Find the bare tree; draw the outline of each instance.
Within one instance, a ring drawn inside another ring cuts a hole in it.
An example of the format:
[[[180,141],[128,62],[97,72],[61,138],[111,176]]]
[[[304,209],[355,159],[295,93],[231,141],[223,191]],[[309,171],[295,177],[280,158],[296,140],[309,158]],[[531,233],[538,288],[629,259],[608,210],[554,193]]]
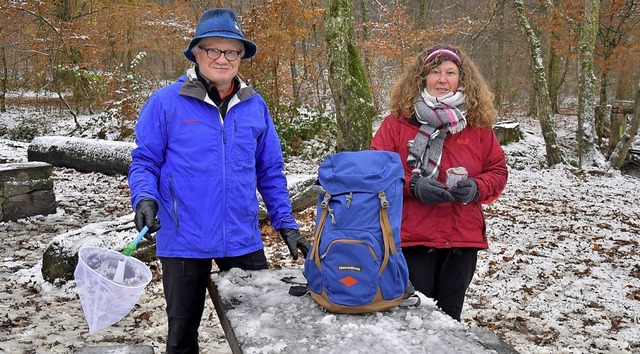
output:
[[[532,65],[532,80],[534,85],[536,112],[537,118],[540,124],[545,143],[547,164],[550,166],[563,162],[563,157],[557,141],[557,135],[551,123],[553,117],[547,83],[540,42],[530,25],[526,15],[523,0],[515,0],[516,13],[519,20],[520,26],[529,45]]]
[[[325,36],[329,69],[329,82],[335,106],[336,118],[338,129],[336,145],[336,151],[357,151],[369,148],[372,135],[372,120],[375,113],[371,91],[361,62],[355,42],[352,10],[354,5],[352,0],[328,0],[325,19]]]
[[[502,113],[504,101],[503,85],[505,74],[504,46],[505,38],[504,31],[500,30],[497,34],[497,47],[495,53],[495,79],[493,83],[493,90],[495,97],[495,105],[499,113]],[[506,0],[498,0],[497,4],[496,15],[499,29],[504,27],[504,21]]]
[[[6,55],[6,50],[4,45],[0,45],[0,67],[2,70],[0,77],[0,112],[6,112],[6,98],[8,74]],[[0,28],[0,33],[2,33],[2,28]]]
[[[551,20],[552,26],[549,26],[549,48],[547,69],[549,93],[553,114],[559,113],[559,96],[560,90],[565,80],[569,65],[570,59],[558,52],[559,48],[572,47],[571,41],[566,39],[567,33],[574,31],[568,30],[566,24],[572,24],[575,22],[561,12],[564,10],[557,8],[562,6],[562,2],[557,0],[549,2],[553,5],[546,9],[549,13]],[[558,23],[563,24],[558,27]]]
[[[579,37],[578,104],[578,127],[577,134],[579,167],[585,167],[591,165],[601,167],[599,166],[604,159],[597,147],[596,142],[595,119],[596,80],[594,72],[594,62],[596,38],[598,30],[599,20],[600,0],[584,0],[584,16]]]

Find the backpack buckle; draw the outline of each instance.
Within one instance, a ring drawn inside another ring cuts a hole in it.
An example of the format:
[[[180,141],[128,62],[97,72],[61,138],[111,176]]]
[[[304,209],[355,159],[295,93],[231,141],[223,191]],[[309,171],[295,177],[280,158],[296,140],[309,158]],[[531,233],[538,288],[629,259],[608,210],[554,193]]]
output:
[[[327,192],[326,191],[324,197],[320,205],[323,208],[327,208],[329,202],[331,198],[331,195]]]
[[[384,209],[388,208],[389,207],[389,203],[386,197],[386,195],[383,190],[382,192],[379,193],[378,196],[380,200],[381,207]]]

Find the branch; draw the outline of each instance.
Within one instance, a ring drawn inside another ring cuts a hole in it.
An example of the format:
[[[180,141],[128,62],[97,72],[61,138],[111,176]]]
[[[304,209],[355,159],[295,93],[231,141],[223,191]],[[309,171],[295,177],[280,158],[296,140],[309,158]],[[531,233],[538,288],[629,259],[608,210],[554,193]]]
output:
[[[48,25],[55,33],[59,35],[60,34],[60,30],[53,25],[48,19],[28,9],[26,9],[18,7],[17,10],[20,11],[24,12],[38,18]]]
[[[65,103],[64,104],[72,115],[75,123],[75,127],[71,134],[77,130],[82,128],[78,121],[77,116],[77,115],[69,104],[67,100],[63,97],[57,86],[56,88],[56,92],[61,102]]]

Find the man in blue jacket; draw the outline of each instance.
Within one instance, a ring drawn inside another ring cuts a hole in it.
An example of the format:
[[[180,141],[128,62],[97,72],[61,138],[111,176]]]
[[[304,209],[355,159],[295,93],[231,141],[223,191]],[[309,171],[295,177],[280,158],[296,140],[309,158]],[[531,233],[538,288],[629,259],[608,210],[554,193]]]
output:
[[[174,83],[152,94],[141,111],[136,128],[136,143],[128,176],[136,228],[140,231],[146,224],[150,233],[157,232],[157,256],[161,259],[164,290],[169,324],[166,353],[198,353],[198,330],[204,307],[207,279],[210,275],[213,259],[222,272],[235,267],[247,270],[268,269],[259,227],[257,189],[264,200],[273,227],[279,231],[295,261],[300,250],[305,258],[310,244],[299,232],[289,198],[279,138],[264,100],[252,87],[241,81],[237,75],[241,60],[253,57],[257,50],[256,45],[244,37],[234,12],[229,9],[213,9],[205,12],[198,22],[195,35],[183,55],[196,65]]]

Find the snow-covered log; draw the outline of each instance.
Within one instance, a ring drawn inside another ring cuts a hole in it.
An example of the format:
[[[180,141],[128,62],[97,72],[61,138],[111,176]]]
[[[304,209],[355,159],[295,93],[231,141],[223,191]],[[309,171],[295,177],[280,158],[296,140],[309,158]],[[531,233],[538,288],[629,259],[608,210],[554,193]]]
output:
[[[56,236],[49,244],[44,252],[41,269],[44,280],[53,283],[58,279],[68,280],[72,279],[78,260],[78,252],[81,247],[88,246],[99,247],[119,251],[123,250],[137,235],[133,222],[133,213],[110,221],[90,224],[78,229]],[[155,256],[155,242],[142,239],[134,253],[134,257],[147,261],[152,260]]]
[[[54,166],[73,168],[85,172],[98,172],[111,175],[118,174],[127,175],[129,166],[131,162],[131,151],[135,148],[135,144],[125,142],[55,136],[44,136],[34,138],[28,147],[28,161],[39,161],[46,162]],[[295,175],[287,177],[294,211],[302,210],[314,204],[317,200],[317,195],[309,189],[315,180],[313,176],[307,175]],[[259,217],[261,221],[269,217],[258,193],[260,201]]]
[[[43,136],[34,138],[28,147],[28,161],[39,161],[46,162],[54,166],[75,168],[80,171],[89,172],[99,172],[110,175],[118,174],[127,175],[129,166],[131,162],[131,151],[136,147],[134,143],[93,139],[88,139],[72,137],[52,136]]]
[[[301,211],[316,204],[318,199],[318,195],[317,192],[312,190],[312,187],[316,180],[316,176],[304,174],[306,175],[291,175],[287,176],[288,188],[293,210],[295,212]],[[259,220],[263,221],[267,219],[268,215],[264,204],[259,193],[258,192],[259,206]]]
[[[59,279],[68,280],[72,279],[78,260],[78,252],[81,247],[88,246],[101,247],[119,251],[125,248],[137,234],[133,222],[134,214],[129,214],[111,221],[91,224],[80,229],[71,231],[57,236],[49,243],[43,255],[42,270],[43,279],[52,283]],[[301,211],[317,202],[317,193],[310,189],[315,181],[315,176],[309,175],[290,175],[287,181],[294,212]],[[143,239],[134,253],[133,256],[144,261],[151,261],[155,256],[155,242]],[[260,220],[264,222],[268,217],[263,202],[260,199]]]

